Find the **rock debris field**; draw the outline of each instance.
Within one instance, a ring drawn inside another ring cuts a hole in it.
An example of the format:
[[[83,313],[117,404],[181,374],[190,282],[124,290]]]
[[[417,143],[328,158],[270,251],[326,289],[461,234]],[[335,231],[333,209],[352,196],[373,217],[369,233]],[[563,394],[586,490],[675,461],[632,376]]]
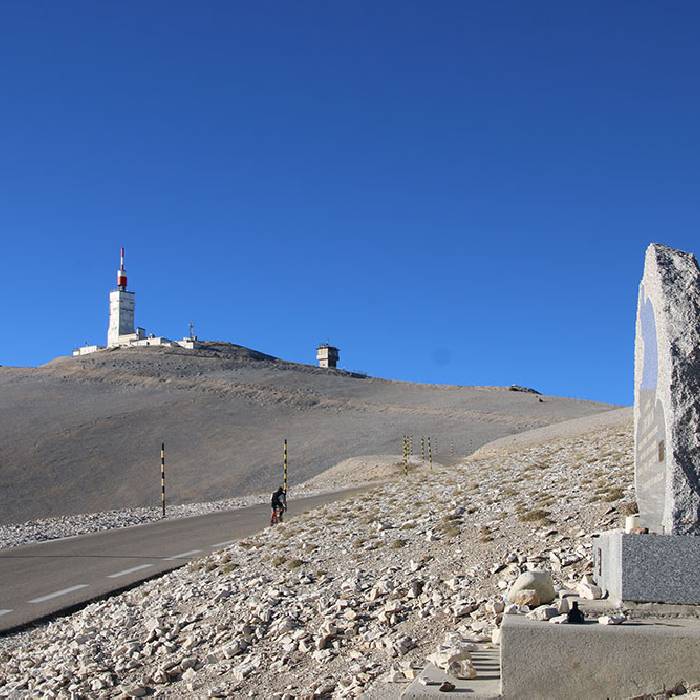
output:
[[[0,697],[95,698],[158,696],[171,698],[200,697],[311,698],[398,697],[426,661],[457,660],[469,674],[468,655],[450,652],[472,642],[498,642],[498,627],[504,614],[529,611],[528,605],[512,605],[506,597],[515,580],[530,569],[549,570],[556,590],[572,590],[595,597],[595,591],[580,580],[590,571],[591,534],[618,524],[634,509],[631,423],[627,422],[595,431],[517,448],[484,449],[451,467],[412,464],[408,478],[398,475],[356,497],[309,512],[114,597],[90,605],[71,615],[0,639]]]

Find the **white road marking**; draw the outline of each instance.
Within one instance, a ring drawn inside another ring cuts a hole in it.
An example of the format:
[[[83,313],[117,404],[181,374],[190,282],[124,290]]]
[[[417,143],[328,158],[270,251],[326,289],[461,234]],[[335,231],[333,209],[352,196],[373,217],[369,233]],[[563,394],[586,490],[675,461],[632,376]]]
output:
[[[30,600],[29,603],[39,603],[44,602],[51,599],[65,595],[72,592],[83,588],[88,587],[88,584],[79,584],[74,586],[54,592],[45,596],[44,596]]]
[[[123,570],[114,574],[106,576],[109,578],[116,578],[122,576],[127,575],[136,571],[154,566],[151,564],[143,564],[141,565],[135,566],[131,568]]]
[[[210,545],[212,547],[223,547],[236,542],[238,540],[229,540],[227,541],[226,541]]]
[[[0,616],[7,614],[13,611],[12,609],[0,609]]]
[[[173,560],[187,557],[196,554],[201,553],[202,550],[198,549],[195,549],[190,551],[172,556],[165,559],[165,561],[169,561]]]

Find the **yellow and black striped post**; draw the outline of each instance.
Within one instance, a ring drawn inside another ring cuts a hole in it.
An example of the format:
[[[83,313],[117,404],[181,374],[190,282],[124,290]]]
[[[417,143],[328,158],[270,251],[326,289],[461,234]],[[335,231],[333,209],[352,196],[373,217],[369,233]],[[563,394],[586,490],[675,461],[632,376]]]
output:
[[[432,450],[431,439],[429,436],[427,441],[428,443],[429,461],[430,469],[432,470],[433,465],[432,454]]]
[[[421,442],[420,440],[421,450],[421,460],[424,464],[425,460],[425,440],[424,436],[421,436]]]
[[[161,448],[160,460],[161,464],[161,494],[162,516],[164,519],[165,515],[165,445],[162,441]]]
[[[404,469],[404,473],[407,478],[408,474],[408,438],[404,434],[403,439],[403,455]]]
[[[288,444],[287,439],[284,439],[283,470],[283,482],[285,494],[287,493],[288,487]]]

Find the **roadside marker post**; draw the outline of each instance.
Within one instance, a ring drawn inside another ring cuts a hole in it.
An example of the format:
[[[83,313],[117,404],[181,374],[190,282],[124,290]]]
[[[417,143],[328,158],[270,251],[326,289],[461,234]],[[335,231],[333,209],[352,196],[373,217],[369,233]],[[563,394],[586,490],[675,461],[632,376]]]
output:
[[[283,475],[284,491],[286,495],[288,488],[288,444],[287,439],[284,439],[284,452]]]
[[[162,442],[161,447],[161,455],[160,453],[161,461],[161,497],[162,513],[162,517],[165,518],[165,444],[166,443]]]
[[[428,443],[429,459],[430,469],[432,470],[433,465],[432,454],[432,450],[431,439],[429,436],[427,441]]]
[[[408,437],[404,435],[403,438],[403,451],[404,473],[405,477],[409,476],[408,475]]]
[[[425,460],[425,440],[424,436],[421,436],[420,444],[421,446],[421,460],[424,464]]]

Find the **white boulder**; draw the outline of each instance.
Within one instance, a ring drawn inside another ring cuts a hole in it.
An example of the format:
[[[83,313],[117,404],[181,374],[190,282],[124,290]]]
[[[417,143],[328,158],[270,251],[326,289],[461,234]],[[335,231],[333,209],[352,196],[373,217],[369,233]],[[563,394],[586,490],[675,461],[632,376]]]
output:
[[[550,573],[540,569],[532,569],[521,574],[514,582],[508,592],[507,598],[510,603],[517,603],[516,599],[519,592],[523,590],[535,590],[540,605],[552,602],[556,597],[556,593]]]

